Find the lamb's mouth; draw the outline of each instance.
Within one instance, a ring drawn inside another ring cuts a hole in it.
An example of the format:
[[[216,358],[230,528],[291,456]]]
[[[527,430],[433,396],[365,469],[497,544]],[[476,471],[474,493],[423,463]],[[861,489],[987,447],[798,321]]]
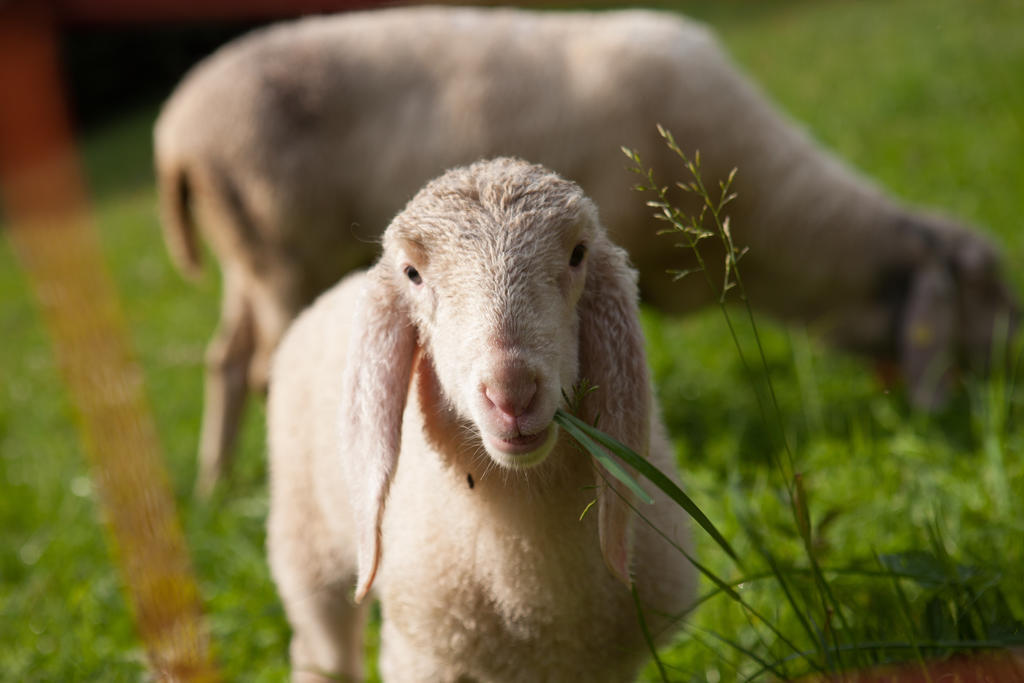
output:
[[[503,438],[491,435],[484,435],[484,444],[491,457],[500,465],[514,469],[526,469],[542,462],[550,452],[557,437],[557,426],[552,423],[542,430],[533,434],[507,438]]]

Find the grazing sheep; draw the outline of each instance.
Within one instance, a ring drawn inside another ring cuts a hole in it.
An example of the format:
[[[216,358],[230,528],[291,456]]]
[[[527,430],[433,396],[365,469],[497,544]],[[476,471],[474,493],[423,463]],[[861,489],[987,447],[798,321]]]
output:
[[[623,250],[611,244],[581,188],[541,167],[512,159],[498,159],[451,171],[426,186],[391,223],[384,236],[384,254],[371,271],[352,275],[320,297],[289,329],[273,362],[268,409],[271,497],[267,542],[272,571],[294,632],[291,653],[294,680],[344,675],[360,681],[364,604],[355,604],[373,587],[383,610],[381,672],[388,681],[622,681],[632,679],[648,653],[628,585],[632,575],[652,632],[667,636],[673,618],[692,601],[694,576],[688,560],[646,524],[633,523],[629,492],[612,491],[603,471],[551,421],[563,393],[584,377],[598,388],[583,399],[583,414],[674,477],[676,467],[653,399],[637,312],[636,277]],[[660,493],[640,511],[682,549],[690,544],[686,513]],[[580,516],[595,497],[598,509]]]
[[[299,20],[256,32],[229,45],[196,67],[169,100],[155,128],[156,162],[166,241],[178,265],[189,274],[199,270],[198,224],[224,270],[221,324],[210,346],[201,444],[200,490],[209,490],[224,469],[248,386],[264,386],[268,358],[288,323],[304,305],[354,267],[370,262],[381,229],[418,187],[447,168],[489,156],[514,155],[544,164],[578,183],[595,200],[614,240],[627,249],[639,270],[643,298],[666,311],[688,311],[715,299],[698,277],[673,283],[664,271],[689,267],[685,251],[668,248],[642,197],[636,195],[619,146],[635,148],[666,184],[681,177],[682,167],[661,143],[654,124],[667,126],[686,150],[700,150],[709,187],[738,166],[737,199],[729,208],[737,244],[751,248],[741,265],[752,305],[781,319],[807,322],[841,347],[901,362],[914,400],[926,404],[944,392],[935,386],[936,359],[984,360],[993,335],[993,324],[1015,307],[987,241],[950,221],[903,207],[828,155],[776,111],[735,68],[706,28],[678,16],[650,11],[567,13],[471,8],[404,8]],[[708,241],[708,262],[720,269],[722,259]]]

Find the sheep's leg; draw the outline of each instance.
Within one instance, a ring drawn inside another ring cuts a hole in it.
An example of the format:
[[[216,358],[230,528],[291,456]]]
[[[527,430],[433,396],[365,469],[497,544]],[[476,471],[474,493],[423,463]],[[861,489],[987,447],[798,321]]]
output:
[[[454,671],[432,652],[424,649],[422,642],[417,643],[395,626],[394,622],[388,619],[385,612],[381,630],[381,646],[379,662],[381,678],[386,681],[397,680],[410,682],[435,683],[441,682],[452,683],[477,680],[473,677],[461,671]],[[429,641],[432,636],[425,636]]]
[[[351,591],[336,588],[318,589],[313,599],[293,600],[288,603],[289,620],[295,627],[290,649],[293,683],[319,683],[329,681],[364,681],[363,652],[363,639],[368,609],[366,601],[358,605],[353,604],[349,596]]]
[[[265,274],[263,280],[254,279],[251,288],[247,289],[247,302],[251,311],[254,334],[252,356],[248,366],[248,380],[251,390],[264,393],[267,389],[271,361],[273,354],[289,325],[298,314],[315,296],[315,291],[303,290],[292,273],[294,269],[290,263],[286,263],[281,273],[272,279]]]
[[[255,333],[252,309],[242,287],[229,273],[225,273],[224,293],[221,318],[218,329],[207,350],[204,407],[199,448],[199,467],[196,485],[197,493],[202,497],[208,497],[230,465],[231,453],[239,429],[249,384],[249,374],[255,347]]]

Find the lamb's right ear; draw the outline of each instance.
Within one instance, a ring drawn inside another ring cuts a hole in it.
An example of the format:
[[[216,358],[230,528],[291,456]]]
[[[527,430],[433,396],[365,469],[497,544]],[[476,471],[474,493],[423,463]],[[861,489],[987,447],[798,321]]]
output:
[[[357,548],[358,575],[355,597],[357,602],[364,598],[372,585],[379,563],[381,526],[385,502],[397,462],[401,439],[401,429],[416,344],[416,335],[387,262],[380,262],[368,273],[367,282],[357,304],[344,373],[339,432],[340,455],[354,517]]]
[[[639,322],[636,274],[629,265],[626,252],[601,236],[591,244],[589,269],[585,289],[580,301],[580,375],[597,388],[585,401],[586,419],[592,422],[599,418],[598,427],[644,457],[648,455],[651,402],[643,333]],[[598,527],[602,553],[612,574],[628,586],[631,582],[632,536],[634,494],[620,486],[599,465],[594,477],[598,488]]]

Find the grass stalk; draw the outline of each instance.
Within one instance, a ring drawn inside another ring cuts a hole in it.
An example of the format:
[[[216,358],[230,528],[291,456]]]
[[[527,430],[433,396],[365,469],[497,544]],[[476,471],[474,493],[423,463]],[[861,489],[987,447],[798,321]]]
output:
[[[636,470],[660,489],[689,514],[737,564],[741,564],[738,556],[723,535],[700,508],[677,486],[665,475],[648,461],[620,442],[560,408],[555,415],[555,422],[565,429],[612,474],[635,492],[642,501],[649,503],[654,502],[641,486],[609,457],[605,449],[613,453],[626,464]]]
[[[631,582],[630,587],[631,595],[633,599],[638,620],[641,632],[659,672],[660,677],[663,683],[668,683],[668,677],[664,665],[658,655],[657,649],[648,627],[646,621],[635,583]]]

